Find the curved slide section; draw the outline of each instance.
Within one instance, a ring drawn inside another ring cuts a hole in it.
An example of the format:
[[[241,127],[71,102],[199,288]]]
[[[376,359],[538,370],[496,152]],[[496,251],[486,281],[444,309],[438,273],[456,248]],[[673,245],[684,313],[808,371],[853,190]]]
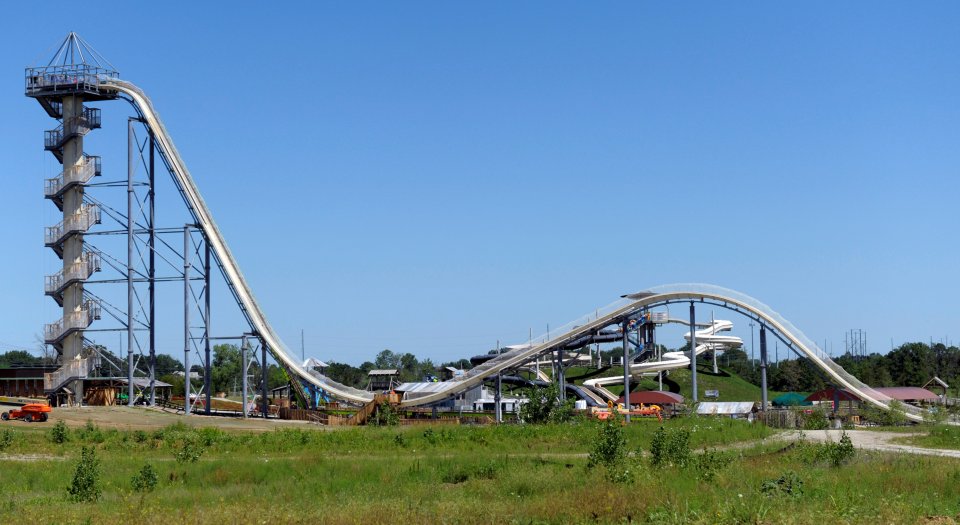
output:
[[[250,325],[262,339],[274,358],[290,373],[316,386],[332,396],[354,402],[365,403],[373,400],[373,394],[338,383],[316,372],[303,368],[298,360],[286,348],[262,311],[203,199],[191,175],[148,97],[141,89],[129,82],[111,78],[104,80],[106,86],[126,95],[154,134],[164,162],[170,170],[197,224],[207,239],[231,290],[238,300]]]
[[[733,327],[733,322],[725,320],[717,320],[712,322],[704,328],[695,331],[697,343],[696,352],[698,356],[706,351],[721,350],[743,346],[741,338],[734,336],[717,334],[720,332],[730,331]],[[664,352],[659,361],[649,361],[630,365],[630,376],[637,376],[645,374],[677,369],[688,368],[691,364],[689,353],[681,351]],[[592,379],[583,382],[584,386],[601,388],[612,396],[612,394],[603,387],[623,383],[623,377],[619,375]],[[667,322],[690,325],[687,321],[672,319]],[[688,342],[692,336],[688,331],[684,336]]]

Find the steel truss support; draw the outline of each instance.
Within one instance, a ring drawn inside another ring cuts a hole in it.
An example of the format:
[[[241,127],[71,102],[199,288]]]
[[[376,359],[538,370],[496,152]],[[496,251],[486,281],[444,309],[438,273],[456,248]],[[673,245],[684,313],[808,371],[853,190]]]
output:
[[[149,180],[148,199],[149,210],[148,257],[148,274],[149,330],[149,406],[156,406],[156,393],[155,389],[156,375],[156,311],[155,304],[156,292],[155,288],[156,282],[156,262],[155,258],[156,244],[155,211],[155,137],[152,131],[148,131],[149,143],[149,155],[148,176]]]

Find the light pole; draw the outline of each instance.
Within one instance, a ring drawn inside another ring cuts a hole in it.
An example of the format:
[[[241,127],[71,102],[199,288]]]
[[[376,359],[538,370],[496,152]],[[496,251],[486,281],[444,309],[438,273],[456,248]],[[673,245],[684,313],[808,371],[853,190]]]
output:
[[[755,368],[755,360],[754,362],[755,357],[754,348],[754,327],[755,325],[752,320],[749,324],[751,331],[751,368]]]

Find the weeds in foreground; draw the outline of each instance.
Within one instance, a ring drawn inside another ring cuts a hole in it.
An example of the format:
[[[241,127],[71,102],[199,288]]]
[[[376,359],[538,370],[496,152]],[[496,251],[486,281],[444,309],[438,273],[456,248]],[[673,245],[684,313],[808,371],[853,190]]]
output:
[[[57,444],[62,444],[68,440],[68,430],[65,423],[61,420],[56,422],[51,428],[49,434],[50,441]]]
[[[803,495],[803,481],[797,473],[789,469],[778,478],[774,479],[770,479],[763,481],[759,489],[761,493],[769,497],[785,496],[787,497],[798,498]]]
[[[81,450],[81,457],[75,469],[73,478],[68,491],[71,500],[77,502],[95,502],[100,498],[102,491],[100,485],[100,463],[96,456],[95,448],[83,446]]]
[[[153,491],[156,487],[158,483],[158,475],[153,466],[148,463],[143,466],[131,479],[131,485],[134,491],[138,493],[148,493]]]
[[[13,444],[14,438],[14,433],[11,429],[7,428],[0,431],[0,451],[6,450],[8,448]]]
[[[673,428],[667,429],[661,425],[654,434],[650,447],[651,457],[650,461],[652,466],[659,468],[670,466],[686,467],[690,460],[691,455],[690,448],[690,431],[685,428]]]

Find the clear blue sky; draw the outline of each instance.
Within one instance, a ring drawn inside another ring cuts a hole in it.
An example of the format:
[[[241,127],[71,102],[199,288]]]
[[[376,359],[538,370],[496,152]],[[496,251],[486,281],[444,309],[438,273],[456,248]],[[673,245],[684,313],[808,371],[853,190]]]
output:
[[[476,354],[571,320],[626,293],[668,282],[708,282],[740,290],[770,304],[816,340],[830,339],[838,350],[848,328],[867,329],[871,350],[886,351],[893,342],[958,336],[957,198],[960,193],[960,5],[953,2],[686,3],[681,7],[632,2],[306,3],[296,6],[183,3],[72,6],[77,22],[69,23],[57,1],[42,10],[22,2],[2,7],[0,154],[5,161],[0,350],[34,344],[34,334],[59,315],[54,302],[42,295],[43,276],[59,263],[42,245],[42,226],[56,222],[56,209],[42,198],[42,178],[55,176],[60,167],[42,148],[42,131],[55,126],[35,102],[23,96],[22,67],[47,60],[50,47],[74,29],[151,95],[262,303],[283,337],[295,349],[305,328],[308,354],[358,364],[386,348],[441,360]],[[102,154],[111,178],[123,177],[125,105],[104,103],[105,129],[92,133],[87,150]],[[170,288],[163,351],[179,352],[177,291]],[[218,301],[219,334],[240,331],[227,301]],[[168,192],[167,208],[180,206]]]

